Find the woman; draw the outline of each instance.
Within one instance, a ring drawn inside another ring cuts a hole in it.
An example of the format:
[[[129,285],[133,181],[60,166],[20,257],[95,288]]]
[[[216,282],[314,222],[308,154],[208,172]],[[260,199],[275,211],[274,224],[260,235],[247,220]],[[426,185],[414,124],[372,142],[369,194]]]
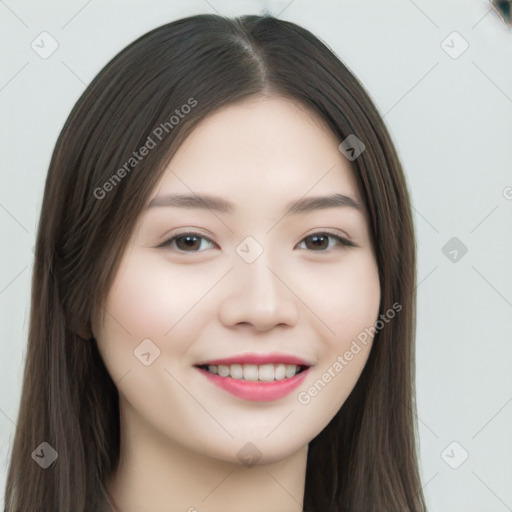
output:
[[[401,166],[383,121],[361,84],[328,48],[304,28],[266,15],[235,18],[202,15],[182,19],[155,29],[129,45],[108,63],[77,102],[59,137],[48,172],[37,239],[29,339],[21,404],[6,488],[6,511],[58,511],[265,510],[280,511],[425,511],[418,469],[414,415],[415,254],[411,207]]]

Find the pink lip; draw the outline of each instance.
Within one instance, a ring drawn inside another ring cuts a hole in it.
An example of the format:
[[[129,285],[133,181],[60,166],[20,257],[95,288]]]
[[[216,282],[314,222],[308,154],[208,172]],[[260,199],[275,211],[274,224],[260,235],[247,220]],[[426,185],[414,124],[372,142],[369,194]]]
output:
[[[301,384],[308,374],[309,368],[297,374],[293,377],[270,382],[237,380],[230,377],[223,377],[210,373],[202,368],[197,369],[214,384],[228,392],[245,400],[263,402],[277,400],[287,395]],[[292,365],[298,363],[288,363]]]
[[[285,354],[276,353],[264,354],[249,353],[222,359],[211,360],[196,364],[196,366],[214,365],[247,364],[254,364],[258,365],[271,364],[294,364],[298,366],[312,366],[312,364],[304,360],[294,356]]]

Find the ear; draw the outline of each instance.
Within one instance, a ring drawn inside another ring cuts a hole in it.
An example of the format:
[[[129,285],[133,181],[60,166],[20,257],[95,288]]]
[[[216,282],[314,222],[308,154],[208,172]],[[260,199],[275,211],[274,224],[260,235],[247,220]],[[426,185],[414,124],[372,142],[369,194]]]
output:
[[[92,339],[93,335],[89,320],[87,322],[79,324],[81,325],[76,326],[72,329],[73,333],[83,340],[88,341]]]
[[[89,329],[89,331],[85,330],[75,330],[75,334],[79,337],[85,341],[89,341],[93,338],[92,333]]]

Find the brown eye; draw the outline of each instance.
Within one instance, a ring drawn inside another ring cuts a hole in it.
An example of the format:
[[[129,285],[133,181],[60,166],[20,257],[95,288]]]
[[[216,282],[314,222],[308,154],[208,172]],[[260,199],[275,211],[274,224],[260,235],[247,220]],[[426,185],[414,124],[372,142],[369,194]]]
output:
[[[200,248],[201,244],[201,238],[191,235],[184,235],[176,238],[176,245],[179,250],[186,250],[184,251],[190,250],[195,251]]]
[[[333,233],[323,232],[319,232],[308,236],[303,239],[302,243],[305,243],[306,249],[311,250],[317,252],[327,252],[326,250],[330,248],[330,241],[333,240],[337,241],[333,245],[339,245],[347,247],[353,247],[356,245],[349,240]]]
[[[203,252],[203,250],[199,250],[204,244],[201,242],[205,241],[213,245],[213,242],[207,238],[196,233],[184,233],[175,236],[163,242],[159,247],[166,247],[177,248],[178,252]]]
[[[306,238],[306,246],[309,249],[327,249],[329,246],[329,238],[331,237],[324,235],[313,235],[311,236]],[[308,241],[312,242],[309,245],[307,242]]]

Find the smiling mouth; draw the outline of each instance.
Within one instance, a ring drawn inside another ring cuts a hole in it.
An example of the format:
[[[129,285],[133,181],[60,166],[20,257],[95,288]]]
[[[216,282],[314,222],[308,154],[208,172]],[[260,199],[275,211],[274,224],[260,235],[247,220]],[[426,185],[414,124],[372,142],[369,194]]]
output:
[[[276,364],[247,364],[233,363],[231,364],[201,364],[194,366],[207,380],[222,390],[246,401],[261,402],[272,402],[285,397],[304,382],[309,374],[310,366],[280,363]]]
[[[197,365],[196,367],[201,369],[213,375],[242,381],[257,382],[272,382],[284,380],[292,378],[296,375],[303,372],[309,368],[309,366],[301,365],[278,363],[279,364],[268,364],[258,365],[254,364],[206,365]]]

